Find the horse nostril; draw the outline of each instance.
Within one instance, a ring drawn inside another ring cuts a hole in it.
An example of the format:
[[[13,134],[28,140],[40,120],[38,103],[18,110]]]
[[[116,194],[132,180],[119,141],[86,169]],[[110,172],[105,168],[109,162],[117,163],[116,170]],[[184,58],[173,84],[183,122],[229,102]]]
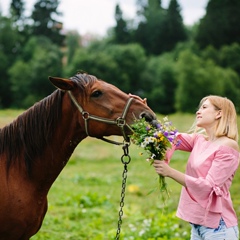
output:
[[[144,118],[146,121],[151,123],[155,118],[152,114],[145,112],[144,112],[140,114],[140,118]]]

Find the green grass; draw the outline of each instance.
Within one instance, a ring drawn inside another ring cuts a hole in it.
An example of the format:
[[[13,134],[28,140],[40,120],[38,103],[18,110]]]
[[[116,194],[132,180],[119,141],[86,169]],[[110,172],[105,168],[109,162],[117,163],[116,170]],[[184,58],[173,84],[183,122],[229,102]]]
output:
[[[120,158],[123,154],[121,146],[117,146],[106,143],[96,139],[88,138],[78,145],[69,162],[53,185],[48,196],[49,207],[41,229],[31,240],[57,240],[61,239],[68,240],[100,240],[115,239],[118,221],[118,217],[119,205],[122,187],[122,179],[123,165]],[[145,158],[139,155],[140,150],[135,146],[131,144],[130,149],[131,162],[128,165],[127,181],[125,199],[123,210],[121,237],[120,239],[129,240],[133,239],[160,240],[166,239],[177,240],[189,239],[189,233],[190,229],[189,224],[175,217],[175,212],[177,207],[181,186],[170,179],[167,179],[168,187],[171,193],[169,198],[164,206],[161,200],[160,194],[157,190],[149,194],[149,192],[157,187],[157,176],[154,170],[145,159]],[[180,131],[186,131],[192,123],[194,119],[194,115],[181,114],[176,114],[169,117]],[[239,170],[234,180],[231,190],[234,206],[238,216],[240,216],[240,200],[238,185],[240,178]],[[176,152],[170,164],[181,171],[184,171],[188,155],[188,153],[180,152]],[[0,125],[13,118],[20,112],[9,111],[11,112],[0,111]]]
[[[42,228],[39,234],[34,239],[114,239],[117,227],[119,205],[121,190],[123,165],[120,159],[123,153],[121,147],[117,147],[97,140],[89,139],[81,143],[76,150],[70,161],[54,184],[49,195],[49,209]],[[169,180],[168,185],[171,192],[171,196],[164,207],[160,198],[160,194],[156,191],[148,195],[149,191],[157,187],[157,177],[152,167],[137,153],[140,151],[131,145],[130,152],[132,159],[128,166],[128,171],[123,220],[122,229],[122,235],[128,240],[132,236],[136,239],[137,234],[145,229],[144,223],[151,220],[158,222],[164,219],[159,228],[165,228],[169,220],[175,225],[185,224],[172,216],[176,209],[180,190],[180,186]],[[182,158],[181,169],[182,171],[186,162]],[[149,229],[149,236],[151,236],[151,230]],[[189,231],[187,224],[186,231]],[[179,165],[173,162],[173,165]]]

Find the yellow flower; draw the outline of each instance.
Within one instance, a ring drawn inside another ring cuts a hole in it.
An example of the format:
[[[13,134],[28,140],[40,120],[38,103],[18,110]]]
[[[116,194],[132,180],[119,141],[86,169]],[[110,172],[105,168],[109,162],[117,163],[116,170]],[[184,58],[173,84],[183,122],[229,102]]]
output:
[[[138,193],[140,190],[138,186],[133,184],[129,185],[127,188],[128,192],[133,193]]]

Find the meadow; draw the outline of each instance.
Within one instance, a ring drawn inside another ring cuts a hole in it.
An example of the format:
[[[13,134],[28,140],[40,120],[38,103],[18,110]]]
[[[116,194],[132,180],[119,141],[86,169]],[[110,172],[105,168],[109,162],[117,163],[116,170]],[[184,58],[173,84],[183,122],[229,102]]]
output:
[[[87,138],[79,144],[70,159],[70,160],[57,179],[50,190],[48,197],[49,208],[40,231],[30,240],[104,240],[115,239],[118,223],[119,210],[122,187],[122,179],[123,165],[121,161],[121,157],[123,153],[121,146],[117,146],[92,138]],[[168,187],[170,191],[170,197],[164,204],[161,199],[161,195],[157,188],[158,186],[158,178],[153,168],[149,163],[145,161],[146,156],[140,156],[141,150],[131,144],[129,151],[131,157],[131,161],[128,165],[127,181],[120,238],[122,240],[189,240],[190,228],[189,224],[177,218],[175,215],[181,189],[181,186],[170,179],[167,179]],[[175,114],[168,117],[180,131],[187,131],[194,120],[194,115],[190,114]],[[238,216],[240,217],[240,195],[239,191],[240,171],[238,171],[235,177],[231,190],[234,206]],[[188,153],[180,152],[175,152],[170,164],[181,171],[184,171],[188,155]],[[0,113],[0,127],[3,127],[19,115],[23,111],[19,110],[2,110]],[[112,137],[119,139],[119,137]]]

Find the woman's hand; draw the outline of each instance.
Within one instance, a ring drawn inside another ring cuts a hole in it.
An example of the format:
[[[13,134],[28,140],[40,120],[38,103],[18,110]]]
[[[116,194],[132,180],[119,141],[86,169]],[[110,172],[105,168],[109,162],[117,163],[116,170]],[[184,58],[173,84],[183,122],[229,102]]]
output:
[[[172,168],[167,164],[168,163],[162,160],[154,160],[154,161],[152,165],[154,166],[156,173],[157,173],[165,177],[169,177],[171,176],[171,172]]]
[[[154,161],[152,165],[154,166],[156,173],[157,173],[165,177],[169,177],[173,179],[177,182],[186,187],[185,176],[186,175],[182,173],[169,166],[166,161],[160,160],[154,160]]]
[[[141,101],[145,104],[147,105],[147,99],[146,98],[142,99],[142,98],[136,95],[134,95],[130,93],[129,92],[129,96],[136,99]]]

